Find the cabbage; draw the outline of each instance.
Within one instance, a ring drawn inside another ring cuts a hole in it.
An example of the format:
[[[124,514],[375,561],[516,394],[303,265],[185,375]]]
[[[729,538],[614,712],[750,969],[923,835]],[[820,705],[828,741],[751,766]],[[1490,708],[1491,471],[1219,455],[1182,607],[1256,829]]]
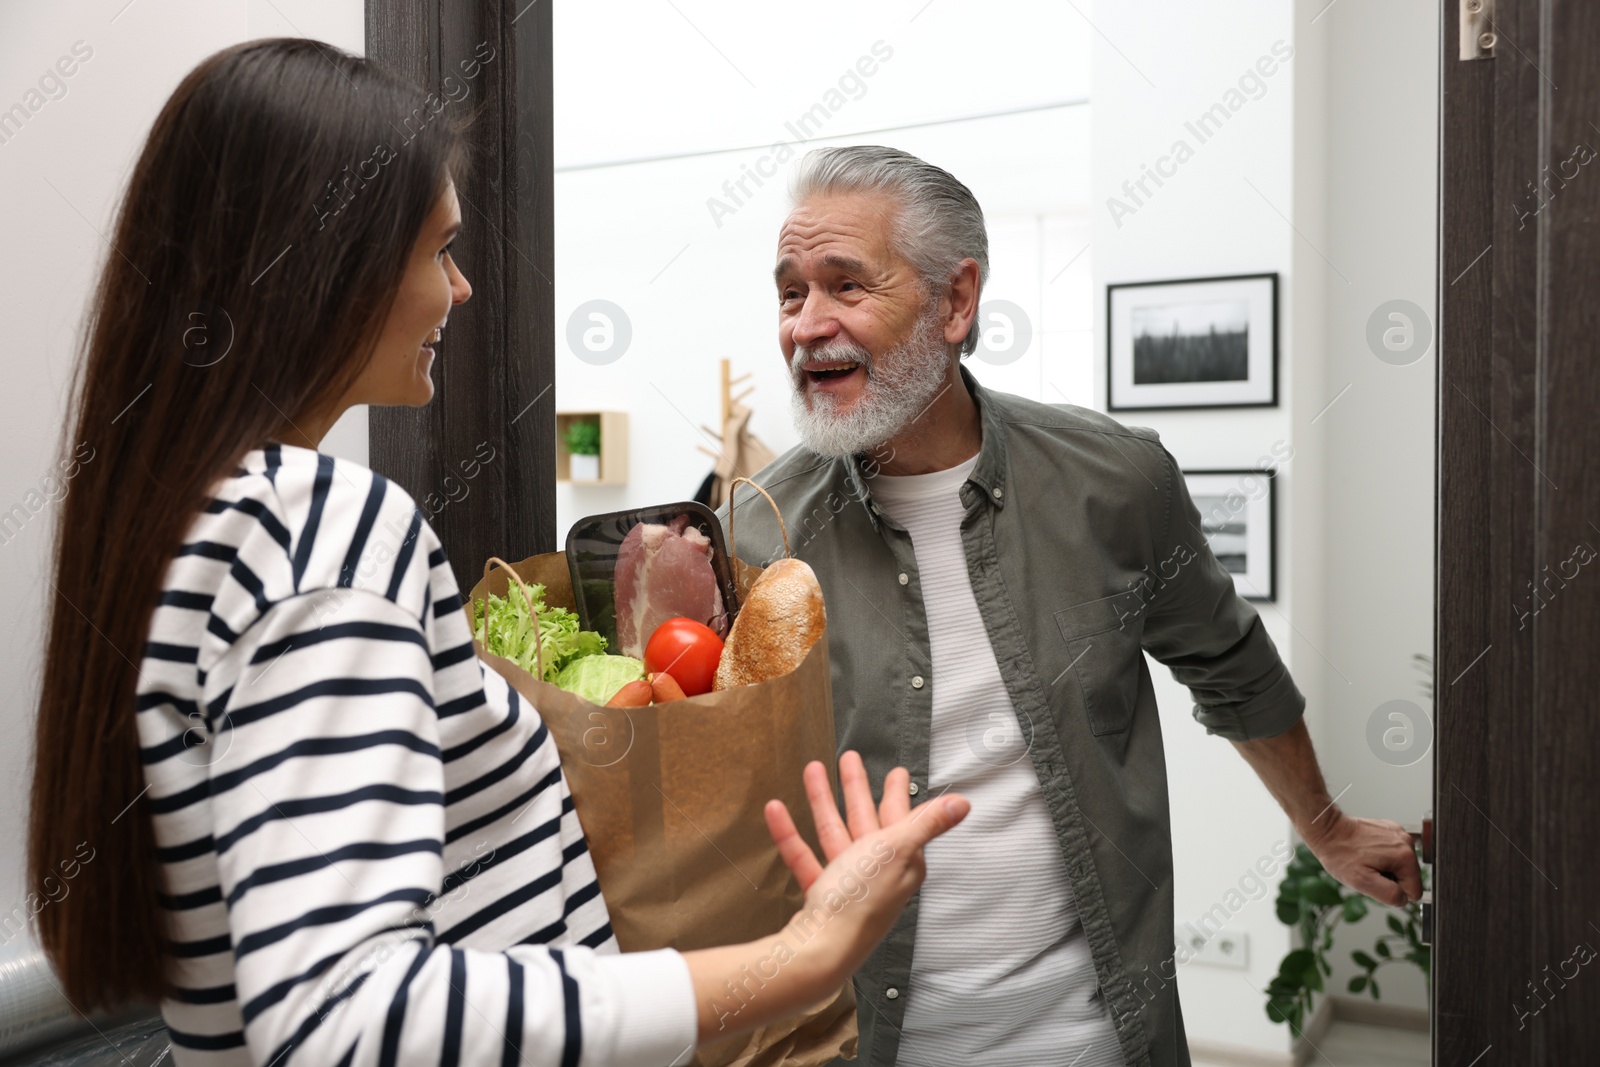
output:
[[[556,685],[595,704],[605,705],[626,683],[645,678],[644,663],[628,656],[602,654],[586,656],[574,660],[559,672],[555,680]]]
[[[487,599],[474,602],[474,634],[490,654],[509,659],[544,681],[552,683],[563,668],[583,658],[604,655],[608,641],[600,634],[580,629],[578,616],[572,611],[557,607],[547,607],[543,602],[546,590],[542,584],[530,584],[528,588],[534,599],[534,614],[530,614],[528,603],[519,588],[508,589],[507,596],[488,595]],[[543,655],[541,675],[537,655],[540,647],[535,640],[535,618]]]

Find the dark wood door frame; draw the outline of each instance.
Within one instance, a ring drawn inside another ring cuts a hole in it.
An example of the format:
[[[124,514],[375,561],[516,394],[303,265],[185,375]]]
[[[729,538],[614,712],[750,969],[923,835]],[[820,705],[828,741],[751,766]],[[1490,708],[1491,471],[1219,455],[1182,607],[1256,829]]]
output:
[[[463,591],[475,584],[484,561],[493,554],[512,560],[555,548],[554,298],[551,7],[548,0],[373,0],[366,5],[366,53],[436,93],[443,109],[433,121],[475,115],[471,134],[475,149],[471,172],[458,186],[464,225],[452,254],[475,289],[470,302],[453,312],[434,367],[435,399],[425,409],[373,408],[369,417],[370,466],[412,493],[425,517],[440,536]]]
[[[1600,557],[1600,358],[1600,157],[1600,5],[1546,0],[1497,0],[1494,59],[1459,60],[1457,0],[1443,8],[1438,513],[1435,1017],[1435,1063],[1455,1067],[1600,1062],[1600,807]]]

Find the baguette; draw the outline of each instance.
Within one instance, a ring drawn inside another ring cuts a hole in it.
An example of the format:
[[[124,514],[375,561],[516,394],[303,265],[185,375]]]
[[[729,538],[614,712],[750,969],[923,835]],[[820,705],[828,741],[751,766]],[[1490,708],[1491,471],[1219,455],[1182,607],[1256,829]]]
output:
[[[823,595],[813,569],[798,559],[786,558],[775,561],[750,587],[726,641],[715,676],[714,689],[718,691],[758,683],[786,674],[797,668],[826,629]]]

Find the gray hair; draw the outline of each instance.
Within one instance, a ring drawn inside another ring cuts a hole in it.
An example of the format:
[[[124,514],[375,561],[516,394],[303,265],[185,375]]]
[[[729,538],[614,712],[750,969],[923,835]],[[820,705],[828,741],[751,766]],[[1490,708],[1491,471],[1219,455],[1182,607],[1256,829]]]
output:
[[[978,264],[980,292],[989,274],[988,241],[982,209],[969,189],[948,172],[901,150],[879,146],[853,146],[813,149],[801,159],[791,179],[789,194],[793,205],[815,196],[839,193],[887,193],[895,197],[901,207],[890,244],[914,266],[928,295],[939,293],[953,279],[958,263],[969,257]],[[980,323],[976,315],[960,350],[964,357],[978,346]]]

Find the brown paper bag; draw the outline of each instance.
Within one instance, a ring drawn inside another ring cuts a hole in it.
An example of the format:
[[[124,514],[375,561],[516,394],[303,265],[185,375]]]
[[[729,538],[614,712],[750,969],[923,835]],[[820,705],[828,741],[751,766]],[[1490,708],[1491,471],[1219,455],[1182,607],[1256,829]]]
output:
[[[643,708],[604,708],[558,688],[477,645],[478,655],[535,706],[555,740],[619,945],[626,952],[670,947],[687,951],[776,935],[801,906],[804,896],[773,845],[763,817],[766,800],[784,800],[805,840],[821,855],[801,776],[807,762],[820,759],[836,779],[830,667],[825,633],[794,672],[767,682]],[[848,981],[831,999],[805,1013],[760,1030],[702,1045],[694,1062],[702,1067],[812,1067],[855,1056],[858,1035],[853,987]],[[544,585],[546,605],[576,610],[565,553],[547,553],[508,565],[524,582]],[[486,577],[473,588],[465,609],[472,624],[472,604],[491,593],[504,596],[513,580],[505,570],[486,567]],[[718,999],[730,1013],[761,995],[755,979],[747,989]],[[762,571],[733,560],[741,597]]]

